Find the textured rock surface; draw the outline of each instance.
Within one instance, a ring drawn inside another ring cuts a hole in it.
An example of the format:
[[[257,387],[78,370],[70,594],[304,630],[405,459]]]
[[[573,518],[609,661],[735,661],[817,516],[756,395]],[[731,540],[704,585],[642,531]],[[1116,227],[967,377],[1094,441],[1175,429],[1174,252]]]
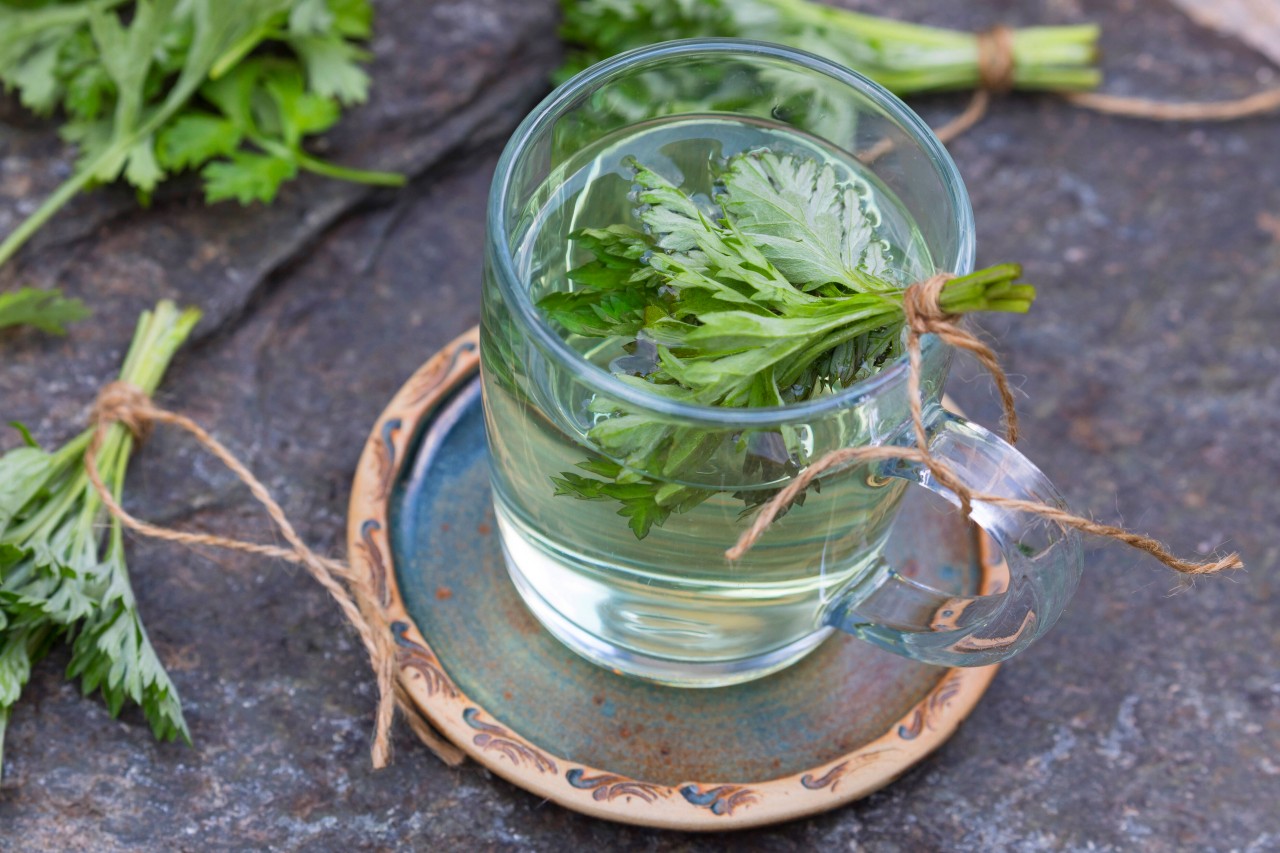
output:
[[[131,543],[131,563],[149,628],[183,693],[196,747],[157,746],[135,711],[116,721],[61,678],[65,657],[55,654],[38,669],[10,727],[0,808],[0,849],[244,848],[603,849],[920,849],[1271,850],[1280,848],[1280,611],[1275,573],[1280,551],[1275,485],[1280,481],[1280,168],[1278,119],[1221,126],[1165,126],[1095,117],[1047,97],[1015,97],[952,148],[975,200],[981,260],[1021,259],[1044,296],[1031,317],[990,325],[1024,389],[1025,448],[1081,507],[1151,532],[1190,553],[1228,542],[1248,556],[1248,574],[1186,586],[1127,550],[1092,543],[1089,574],[1057,630],[1004,670],[974,716],[941,751],[884,792],[829,815],[731,838],[687,837],[605,825],[550,806],[473,766],[448,771],[401,733],[395,766],[375,774],[367,762],[373,694],[361,652],[322,591],[294,570],[236,556]],[[338,552],[350,476],[367,428],[397,385],[433,350],[476,320],[484,197],[499,143],[544,90],[543,75],[555,62],[554,13],[547,0],[380,4],[374,103],[346,120],[330,141],[337,160],[415,172],[412,187],[393,195],[304,179],[273,208],[201,207],[177,186],[139,213],[125,191],[107,190],[76,203],[0,275],[0,287],[57,283],[92,302],[99,315],[64,341],[18,333],[0,343],[0,420],[23,419],[47,442],[64,439],[119,359],[137,310],[163,295],[202,305],[209,317],[171,374],[163,400],[200,418],[261,474],[312,543]],[[1110,91],[1178,97],[1235,97],[1277,77],[1254,52],[1194,25],[1166,4],[1057,1],[948,6],[916,1],[859,4],[919,20],[981,29],[994,22],[1102,22]],[[210,531],[270,536],[249,498],[186,441],[161,433],[143,451],[130,490],[141,514]],[[0,231],[55,183],[65,164],[51,129],[0,106]],[[951,391],[980,420],[997,415],[985,382],[962,370]],[[925,117],[941,120],[960,100],[920,100]]]

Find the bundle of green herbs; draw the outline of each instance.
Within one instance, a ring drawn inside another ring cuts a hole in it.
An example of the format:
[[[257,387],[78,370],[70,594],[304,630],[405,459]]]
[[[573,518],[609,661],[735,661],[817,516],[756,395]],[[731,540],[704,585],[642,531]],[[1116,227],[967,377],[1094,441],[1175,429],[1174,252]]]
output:
[[[67,677],[78,678],[85,694],[100,691],[114,717],[128,701],[140,705],[158,739],[189,738],[176,691],[149,640],[138,611],[125,560],[121,521],[107,516],[103,503],[84,470],[83,461],[95,431],[89,428],[54,452],[39,448],[26,428],[16,424],[27,444],[0,456],[0,763],[3,756],[3,737],[10,713],[29,678],[32,666],[58,641],[72,648]],[[163,302],[141,316],[119,378],[148,394],[154,392],[175,353],[200,318],[197,310],[180,311],[172,302]],[[119,501],[135,439],[121,424],[111,425],[95,459],[106,486]]]
[[[745,38],[780,43],[818,54],[867,75],[898,94],[975,88],[981,81],[979,37],[973,33],[908,23],[859,13],[807,0],[563,0],[562,38],[574,48],[557,74],[560,81],[595,63],[623,51],[666,40],[705,37]],[[1020,28],[1008,33],[1013,61],[1010,81],[1015,88],[1047,90],[1082,90],[1097,87],[1102,76],[1096,67],[1098,26],[1087,25]]]
[[[570,238],[595,258],[569,271],[569,289],[547,294],[537,304],[549,321],[569,335],[623,341],[636,357],[619,379],[657,395],[708,407],[775,407],[831,395],[875,373],[903,353],[904,289],[911,284],[890,262],[889,249],[876,232],[877,216],[865,208],[862,188],[839,180],[831,166],[800,156],[757,150],[735,155],[719,163],[714,211],[651,169],[635,162],[636,212],[644,230],[624,225],[576,231]],[[694,508],[712,493],[678,483],[712,454],[720,438],[693,427],[680,427],[602,401],[588,439],[601,451],[579,465],[588,475],[566,471],[554,480],[557,493],[587,500],[614,500],[639,539],[674,513]],[[979,311],[1026,312],[1035,298],[1035,287],[1018,281],[1021,269],[1006,263],[949,280],[940,293],[941,310],[958,315]],[[741,494],[748,512],[774,494],[765,490]],[[793,437],[781,435],[791,466],[804,464]]]
[[[343,107],[365,101],[370,80],[360,65],[368,56],[359,44],[370,35],[371,7],[368,0],[0,0],[0,82],[36,114],[60,114],[62,137],[80,152],[72,175],[0,244],[0,265],[9,259],[35,232],[82,189],[123,179],[134,187],[144,204],[163,180],[182,171],[199,171],[208,203],[234,198],[243,204],[272,201],[282,183],[305,171],[367,184],[399,186],[402,175],[345,168],[317,158],[303,148],[306,138],[334,126]]]

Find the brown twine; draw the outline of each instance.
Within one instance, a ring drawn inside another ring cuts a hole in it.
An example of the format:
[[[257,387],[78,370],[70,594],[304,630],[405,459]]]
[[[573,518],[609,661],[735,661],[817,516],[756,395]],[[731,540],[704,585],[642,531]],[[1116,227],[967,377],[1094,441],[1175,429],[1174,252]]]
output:
[[[1017,421],[1007,377],[990,348],[939,307],[938,296],[951,274],[940,274],[910,286],[904,295],[907,332],[909,405],[916,447],[902,447],[878,445],[837,449],[826,454],[802,472],[761,508],[752,524],[724,555],[731,560],[738,560],[750,550],[784,508],[790,505],[819,476],[837,466],[893,459],[912,461],[925,466],[939,483],[953,492],[960,502],[964,517],[969,518],[973,500],[1037,515],[1063,527],[1119,541],[1151,555],[1175,571],[1189,575],[1202,575],[1244,567],[1237,552],[1213,561],[1197,562],[1177,558],[1158,540],[1111,525],[1102,524],[1042,502],[1009,497],[968,489],[950,467],[930,454],[920,391],[921,356],[920,336],[935,333],[945,343],[973,353],[993,377],[1000,391],[1010,442],[1017,439]]]
[[[1198,563],[1177,558],[1158,541],[1115,526],[1101,524],[1042,503],[971,491],[960,482],[951,470],[928,453],[919,389],[920,357],[919,337],[934,332],[946,343],[974,354],[992,376],[999,389],[1009,442],[1017,441],[1016,411],[1007,378],[990,347],[960,325],[956,316],[944,314],[937,298],[950,276],[943,273],[909,287],[903,297],[908,329],[908,389],[916,448],[859,447],[833,451],[812,464],[762,508],[752,525],[725,554],[731,560],[741,559],[779,514],[821,474],[839,465],[893,458],[911,460],[926,466],[937,481],[951,490],[960,501],[962,511],[967,518],[974,500],[1033,513],[1069,528],[1120,541],[1152,555],[1171,568],[1185,574],[1206,574],[1244,566],[1236,552],[1216,561]],[[1262,115],[1280,108],[1280,86],[1233,100],[1206,102],[1171,102],[1094,93],[1062,93],[1064,98],[1077,106],[1106,114],[1165,122],[1188,121],[1226,121]],[[999,25],[977,34],[979,86],[962,113],[933,131],[945,145],[972,128],[986,116],[993,94],[1011,91],[1017,74],[1013,29]],[[886,137],[857,156],[868,165],[894,149],[894,142]]]
[[[1014,47],[1014,30],[1004,25],[997,25],[977,34],[976,40],[978,59],[979,84],[981,89],[993,92],[1002,93],[1010,91],[1014,86],[1016,62]]]
[[[1229,121],[1260,116],[1280,109],[1280,86],[1235,99],[1198,102],[1180,102],[1121,96],[1095,92],[1060,92],[1061,97],[1078,107],[1104,114],[1162,122]],[[935,136],[946,145],[977,125],[986,115],[991,103],[991,95],[1009,93],[1016,81],[1016,57],[1014,47],[1014,29],[999,25],[976,34],[979,84],[962,112],[933,131]],[[893,140],[885,138],[858,154],[859,159],[869,164],[895,148]]]
[[[1261,115],[1280,109],[1280,86],[1232,100],[1197,102],[1169,102],[1136,97],[1126,97],[1090,92],[1064,93],[1064,97],[1071,103],[1100,113],[1165,122],[1200,121],[1228,121]]]
[[[399,681],[396,646],[366,579],[352,572],[345,563],[317,555],[303,541],[264,485],[221,443],[191,419],[156,406],[144,392],[129,383],[115,381],[102,388],[93,410],[95,431],[84,457],[85,471],[110,513],[130,530],[151,538],[194,546],[210,546],[279,559],[302,566],[329,593],[362,640],[375,673],[379,694],[372,754],[374,768],[384,768],[391,758],[390,733],[397,704],[419,739],[449,766],[458,766],[465,756],[453,745],[439,736],[419,713]],[[181,531],[158,526],[134,517],[119,504],[102,480],[96,459],[110,427],[118,422],[141,439],[156,422],[183,428],[242,481],[268,514],[290,547],[271,546],[221,536]]]
[[[941,143],[947,144],[973,127],[986,115],[990,102],[990,93],[985,89],[978,89],[973,94],[968,104],[960,114],[933,130],[934,134]],[[895,148],[895,140],[885,137],[856,155],[861,162],[869,165]]]

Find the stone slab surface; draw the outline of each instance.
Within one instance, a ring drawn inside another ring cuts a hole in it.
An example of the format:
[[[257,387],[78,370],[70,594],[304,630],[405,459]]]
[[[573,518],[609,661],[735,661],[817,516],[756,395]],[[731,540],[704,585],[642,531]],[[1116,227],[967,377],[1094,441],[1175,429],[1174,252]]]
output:
[[[374,690],[357,643],[321,590],[295,570],[261,561],[130,541],[130,562],[146,622],[184,697],[196,746],[157,745],[135,710],[115,720],[61,677],[66,655],[54,654],[39,667],[9,727],[0,810],[0,848],[17,850],[242,849],[740,850],[1280,850],[1280,500],[1280,118],[1217,126],[1168,126],[1094,116],[1047,96],[1014,96],[952,147],[977,209],[981,263],[1019,259],[1043,295],[1030,317],[988,324],[1022,389],[1026,448],[1080,509],[1145,530],[1190,553],[1228,544],[1245,552],[1251,570],[1232,579],[1183,584],[1132,551],[1093,542],[1081,591],[1053,634],[1005,668],[973,717],[941,751],[881,794],[822,817],[736,836],[694,837],[605,825],[546,804],[473,766],[447,770],[401,731],[394,766],[374,773],[367,762]],[[98,314],[63,341],[20,332],[0,339],[0,420],[23,419],[47,443],[67,438],[120,358],[138,310],[164,295],[202,306],[208,317],[170,374],[161,400],[200,419],[259,472],[313,544],[340,552],[348,483],[368,427],[387,398],[425,357],[477,319],[484,199],[500,143],[543,92],[558,51],[550,0],[471,0],[467,2],[380,2],[372,103],[349,116],[328,141],[335,160],[414,173],[408,189],[392,194],[304,178],[270,208],[202,207],[180,183],[139,212],[127,191],[109,188],[76,202],[0,275],[0,288],[58,285],[92,303]],[[949,4],[877,0],[857,7],[949,26],[1100,21],[1110,91],[1184,98],[1232,97],[1278,81],[1277,71],[1243,44],[1197,27],[1166,2],[1058,0]],[[207,531],[271,537],[251,499],[187,441],[162,432],[144,448],[131,475],[130,498],[140,515]],[[67,159],[50,127],[0,100],[0,231],[6,230],[65,174]],[[998,412],[987,383],[966,367],[950,391],[975,418],[992,423]],[[961,97],[914,101],[933,122],[957,111]]]

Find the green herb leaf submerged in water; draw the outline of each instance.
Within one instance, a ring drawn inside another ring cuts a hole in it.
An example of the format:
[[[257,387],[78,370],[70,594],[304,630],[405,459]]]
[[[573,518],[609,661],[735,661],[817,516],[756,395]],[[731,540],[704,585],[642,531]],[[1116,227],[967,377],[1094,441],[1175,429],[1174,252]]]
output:
[[[71,643],[72,656],[67,675],[80,678],[84,693],[100,690],[113,717],[128,701],[140,705],[158,739],[189,738],[177,693],[154,650],[141,621],[126,566],[121,523],[112,517],[108,523],[102,502],[81,465],[94,431],[87,430],[56,451],[41,450],[23,429],[27,444],[0,456],[0,761],[2,757],[4,728],[30,674],[30,668],[59,638]],[[119,378],[149,394],[155,391],[173,355],[199,319],[198,311],[179,311],[171,302],[161,302],[153,312],[143,313]],[[119,501],[134,440],[122,425],[111,426],[96,459],[106,485]]]
[[[756,150],[730,157],[720,170],[714,211],[651,169],[635,163],[637,211],[644,232],[620,225],[576,232],[570,237],[595,258],[567,273],[573,290],[548,294],[538,302],[546,316],[570,333],[589,338],[620,338],[631,343],[632,356],[621,361],[618,378],[647,392],[698,405],[734,408],[782,406],[834,394],[869,376],[902,353],[904,288],[927,271],[894,269],[888,244],[878,236],[879,214],[867,203],[869,189],[855,181],[839,181],[832,167],[807,158]],[[599,419],[587,436],[602,454],[578,465],[591,476],[568,472],[555,479],[557,494],[588,500],[615,500],[637,537],[706,499],[712,492],[675,483],[714,454],[722,438],[697,428],[676,426],[602,401],[594,409]],[[939,297],[944,311],[957,314],[984,310],[1027,312],[1034,298],[1034,287],[1017,283],[1021,268],[1008,263],[949,281]],[[746,434],[739,440],[760,446],[745,463],[779,476],[794,474],[808,461],[793,435],[775,431]],[[748,511],[771,496],[769,489],[739,493]]]

